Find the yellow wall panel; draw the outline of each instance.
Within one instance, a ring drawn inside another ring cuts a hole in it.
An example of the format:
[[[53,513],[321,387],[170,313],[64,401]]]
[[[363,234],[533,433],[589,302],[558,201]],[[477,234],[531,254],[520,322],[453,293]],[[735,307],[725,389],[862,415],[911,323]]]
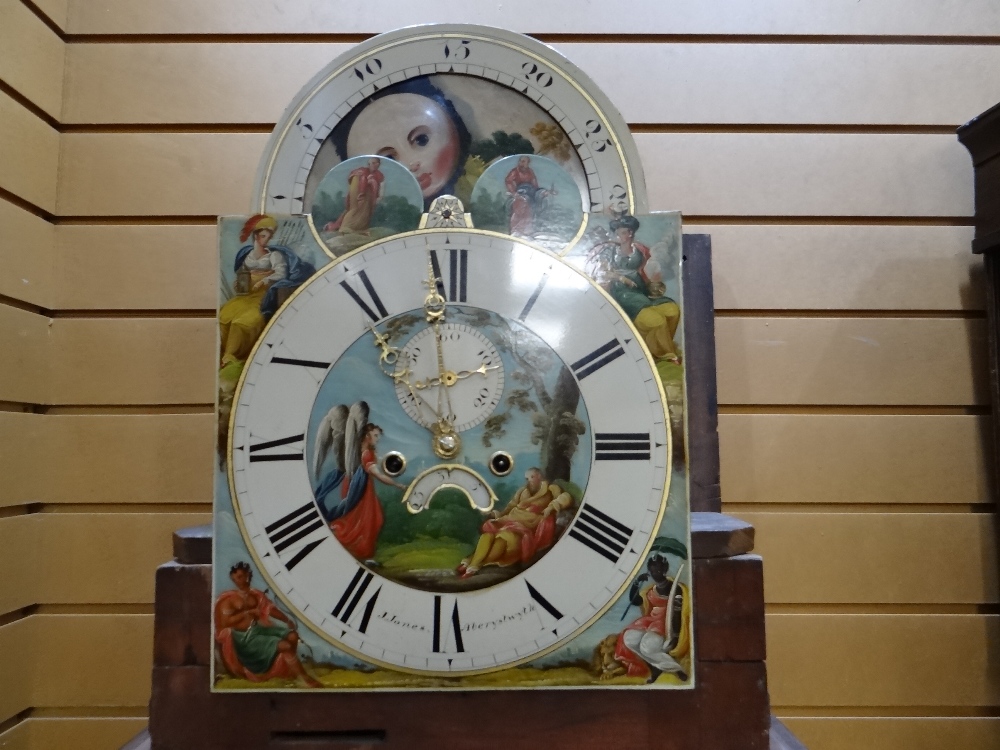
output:
[[[436,22],[486,24],[528,33],[667,34],[1000,35],[1000,12],[990,0],[966,0],[959,8],[931,0],[884,0],[878,3],[846,3],[835,0],[815,0],[806,6],[793,0],[768,0],[751,5],[735,0],[707,4],[694,0],[671,3],[668,14],[657,0],[629,0],[616,5],[611,13],[584,13],[574,6],[561,3],[541,5],[530,0],[513,0],[500,4],[469,4],[456,11],[456,5],[440,0],[417,4],[399,3],[352,6],[348,13],[340,5],[316,2],[277,6],[265,0],[176,0],[167,7],[138,0],[106,0],[98,5],[85,0],[71,0],[68,32],[75,34],[262,33],[373,33],[403,26]]]
[[[650,205],[662,210],[675,209],[690,215],[839,216],[971,216],[973,209],[971,157],[953,135],[892,134],[740,133],[638,133],[635,137],[644,169]]]
[[[16,412],[0,412],[0,466],[7,467],[0,485],[0,506],[11,506],[42,502],[44,493],[42,486],[47,475],[58,467],[67,455],[65,451],[48,450],[47,430],[48,418],[40,414]],[[70,453],[77,447],[71,446]]]
[[[214,320],[177,318],[113,319],[69,319],[56,320],[52,330],[51,348],[53,360],[50,403],[73,404],[181,404],[214,402],[216,330]]]
[[[53,118],[59,119],[61,115],[65,49],[65,43],[19,0],[9,0],[0,7],[0,79]]]
[[[993,645],[1000,639],[1000,615],[976,615],[769,614],[767,620],[768,680],[772,706],[830,707],[837,706],[916,707],[993,706],[1000,704],[1000,683],[996,679],[1000,657]],[[864,577],[858,570],[857,581],[862,585]]]
[[[265,134],[159,133],[141,133],[66,134],[62,135],[58,211],[63,216],[92,215],[192,215],[215,216],[221,214],[246,213],[249,209],[254,175],[267,138]]]
[[[715,303],[718,309],[980,310],[985,305],[981,258],[970,253],[973,227],[933,226],[892,226],[712,225],[690,224],[687,233],[708,233],[712,237]],[[211,226],[153,224],[84,225],[62,224],[55,228],[52,306],[58,309],[213,309],[217,303],[216,228]],[[85,255],[87,264],[75,262]]]
[[[0,242],[0,295],[6,296],[42,307],[50,307],[53,300],[51,285],[54,229],[52,224],[5,200],[0,199],[0,226],[4,227],[9,238],[17,240]]]
[[[93,718],[77,717],[30,717],[5,733],[0,733],[0,750],[43,750],[67,748],[74,750],[113,750],[121,747],[142,731],[149,721],[145,718],[123,717],[102,717]]]
[[[0,616],[37,603],[37,566],[39,558],[40,541],[38,533],[38,526],[30,514],[0,518],[0,568],[3,584],[0,588]],[[4,466],[13,466],[4,462]]]
[[[62,32],[67,30],[70,0],[34,0],[34,5],[40,9],[50,21],[51,20]]]
[[[989,403],[985,361],[986,326],[983,320],[956,319],[854,318],[722,318],[716,320],[718,387],[719,404],[923,404],[956,405]]]
[[[1000,100],[1000,82],[991,72],[1000,67],[1000,47],[923,45],[633,44],[570,44],[554,46],[603,88],[629,123],[842,124],[961,124]],[[213,42],[160,44],[69,44],[64,121],[70,123],[274,123],[291,96],[336,56],[351,48],[349,44],[271,43],[218,44]],[[637,59],[659,74],[653,77],[633,75]],[[878,77],[864,74],[878,68]]]
[[[53,273],[55,306],[61,309],[213,309],[217,306],[218,274],[216,226],[136,225],[61,225],[56,228]],[[80,257],[86,257],[86,263],[79,263]]]
[[[24,710],[33,706],[33,683],[36,677],[34,669],[37,645],[36,631],[32,626],[29,618],[25,618],[0,626],[0,675],[14,676],[14,679],[5,679],[4,689],[0,693],[0,722],[4,722]]]
[[[27,619],[38,647],[34,657],[33,705],[37,707],[54,707],[145,706],[148,702],[151,680],[153,616],[149,615],[34,615]]]
[[[650,206],[698,215],[829,216],[971,216],[973,208],[971,158],[954,136],[933,134],[698,133],[638,133],[635,137],[645,170]],[[249,209],[254,175],[267,138],[265,134],[175,133],[69,133],[62,135],[58,213],[73,216],[210,215],[245,212]]]
[[[988,401],[987,385],[978,377],[985,372],[981,356],[985,338],[984,320],[924,319],[724,318],[717,321],[719,386],[719,402],[725,404],[974,404]],[[52,329],[52,350],[60,355],[60,367],[53,367],[52,404],[205,404],[214,402],[215,323],[212,319],[139,318],[135,319],[58,319]],[[182,370],[173,366],[178,362],[186,363]]]
[[[998,523],[994,514],[946,513],[752,513],[740,512],[738,516],[756,526],[755,552],[763,556],[766,599],[768,603],[797,604],[885,603],[890,604],[977,604],[998,602]]]
[[[940,750],[945,747],[960,750],[993,750],[1000,746],[1000,717],[931,718],[917,717],[882,718],[856,717],[784,717],[778,716],[794,734],[811,750],[857,750],[864,748],[883,750]]]
[[[0,132],[3,136],[0,140],[0,187],[46,211],[55,211],[57,168],[59,157],[59,133],[5,93],[0,92]]]
[[[0,401],[13,401],[31,403],[44,403],[49,389],[48,354],[49,319],[40,315],[6,305],[0,305],[0,350],[3,354],[0,358]]]
[[[721,414],[719,424],[723,500],[728,503],[829,503],[970,504],[991,502],[988,479],[992,418],[962,415],[735,414]]]
[[[0,505],[29,502],[62,503],[203,503],[211,501],[216,421],[213,414],[100,415],[45,415],[0,413],[0,449],[5,460],[10,457],[9,465],[18,467],[8,482],[0,483]]]
[[[710,234],[712,242],[714,297],[716,309],[945,310],[980,310],[985,306],[985,285],[981,258],[970,253],[973,228],[964,226],[938,226],[760,225],[756,226],[688,224],[685,232]]]
[[[171,534],[178,529],[211,522],[210,514],[200,513],[34,513],[37,520],[37,534],[44,554],[39,555],[36,577],[37,604],[69,604],[106,603],[153,603],[155,569],[160,565],[173,559]]]

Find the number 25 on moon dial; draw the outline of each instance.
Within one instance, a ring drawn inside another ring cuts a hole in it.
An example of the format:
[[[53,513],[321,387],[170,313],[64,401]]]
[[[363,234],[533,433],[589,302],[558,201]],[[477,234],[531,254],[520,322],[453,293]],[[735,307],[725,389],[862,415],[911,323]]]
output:
[[[553,650],[593,623],[621,594],[645,559],[664,512],[670,476],[670,436],[665,401],[655,367],[632,325],[600,287],[552,254],[503,235],[464,229],[418,231],[369,245],[333,263],[298,290],[271,321],[246,366],[234,400],[230,429],[230,480],[236,515],[248,547],[272,589],[304,623],[337,647],[382,667],[420,674],[467,675],[518,665]]]

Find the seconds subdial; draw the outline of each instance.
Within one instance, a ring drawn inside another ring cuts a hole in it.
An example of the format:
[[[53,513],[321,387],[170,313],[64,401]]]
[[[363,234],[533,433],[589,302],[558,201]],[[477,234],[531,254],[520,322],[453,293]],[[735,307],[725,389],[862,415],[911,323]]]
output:
[[[439,329],[444,370],[440,367],[434,328],[428,327],[415,334],[400,351],[397,367],[409,368],[411,386],[423,399],[414,397],[415,393],[397,381],[396,395],[405,412],[418,423],[429,428],[439,420],[427,406],[427,402],[437,403],[437,393],[447,393],[441,402],[450,405],[450,413],[439,415],[452,424],[454,430],[460,432],[479,425],[494,411],[502,396],[504,384],[504,372],[502,360],[496,348],[486,335],[469,325],[454,323],[441,323]]]

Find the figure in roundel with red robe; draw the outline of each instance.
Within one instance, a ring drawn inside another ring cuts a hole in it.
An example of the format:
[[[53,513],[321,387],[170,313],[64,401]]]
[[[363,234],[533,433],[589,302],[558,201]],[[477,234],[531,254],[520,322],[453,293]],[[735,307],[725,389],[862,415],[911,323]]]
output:
[[[530,158],[525,154],[518,158],[517,165],[509,171],[505,179],[505,187],[508,194],[509,218],[509,231],[511,235],[527,238],[533,238],[535,231],[535,220],[544,198],[554,192],[540,188],[534,171],[530,165]]]

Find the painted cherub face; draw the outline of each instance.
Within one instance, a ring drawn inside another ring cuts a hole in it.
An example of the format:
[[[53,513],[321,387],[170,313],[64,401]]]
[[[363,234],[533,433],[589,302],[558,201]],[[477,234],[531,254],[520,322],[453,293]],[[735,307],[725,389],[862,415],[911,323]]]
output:
[[[371,103],[359,114],[350,131],[347,141],[347,156],[374,154],[400,162],[416,176],[425,198],[434,196],[440,192],[453,176],[457,168],[460,148],[457,129],[445,109],[432,99],[414,93],[400,93],[386,96]]]

